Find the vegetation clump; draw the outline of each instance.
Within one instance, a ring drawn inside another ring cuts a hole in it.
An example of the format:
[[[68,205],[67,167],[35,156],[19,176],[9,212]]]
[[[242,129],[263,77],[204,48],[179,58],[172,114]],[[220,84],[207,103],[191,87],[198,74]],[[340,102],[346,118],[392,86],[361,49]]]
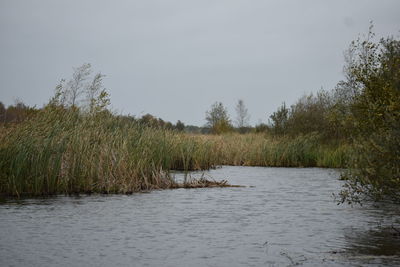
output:
[[[351,50],[352,55],[348,70],[348,79],[347,83],[353,92],[352,100],[349,106],[346,122],[351,125],[350,132],[353,143],[354,152],[350,162],[349,169],[344,178],[348,180],[345,188],[341,193],[342,201],[361,201],[366,197],[376,200],[387,199],[400,203],[400,40],[391,38],[382,39],[378,42],[373,42],[374,34],[370,33],[365,41],[358,40],[352,43]]]

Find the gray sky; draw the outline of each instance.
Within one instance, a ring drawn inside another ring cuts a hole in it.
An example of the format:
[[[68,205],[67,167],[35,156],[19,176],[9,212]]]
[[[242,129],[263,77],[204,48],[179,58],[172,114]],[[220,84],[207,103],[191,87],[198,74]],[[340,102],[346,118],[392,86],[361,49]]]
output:
[[[400,24],[400,1],[396,0],[287,1],[235,0],[140,0],[121,1],[47,0],[0,0],[0,101],[9,106],[17,97],[30,105],[42,106],[52,96],[54,88],[61,78],[70,78],[74,67],[90,62],[95,72],[100,71],[107,76],[103,82],[111,94],[112,108],[121,113],[139,116],[149,113],[175,123],[179,119],[187,124],[204,125],[205,111],[216,101],[224,102],[234,118],[234,105],[241,97],[250,111],[252,124],[262,121],[284,101],[290,105],[303,94],[323,88],[330,89],[342,78],[343,52],[358,35],[367,33],[370,19],[374,21],[375,31],[378,37],[390,35],[399,36]]]

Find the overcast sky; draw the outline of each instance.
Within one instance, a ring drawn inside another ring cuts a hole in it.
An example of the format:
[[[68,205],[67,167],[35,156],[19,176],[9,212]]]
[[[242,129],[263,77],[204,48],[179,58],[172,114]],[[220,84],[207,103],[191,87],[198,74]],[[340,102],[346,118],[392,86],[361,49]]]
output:
[[[131,0],[127,1],[43,0],[0,0],[0,100],[8,106],[18,98],[30,105],[42,106],[52,96],[55,86],[61,78],[70,78],[74,67],[90,62],[95,72],[101,72],[106,75],[104,84],[111,94],[112,108],[118,112],[138,116],[149,113],[175,123],[179,119],[187,124],[204,125],[205,112],[214,101],[224,102],[233,118],[235,104],[239,98],[243,99],[249,110],[252,124],[267,120],[267,116],[283,102],[291,104],[303,94],[321,89],[331,89],[342,78],[343,52],[358,35],[368,33],[369,21],[374,20],[375,31],[378,37],[390,35],[399,36],[400,24],[400,0],[346,0],[316,1],[218,0]]]

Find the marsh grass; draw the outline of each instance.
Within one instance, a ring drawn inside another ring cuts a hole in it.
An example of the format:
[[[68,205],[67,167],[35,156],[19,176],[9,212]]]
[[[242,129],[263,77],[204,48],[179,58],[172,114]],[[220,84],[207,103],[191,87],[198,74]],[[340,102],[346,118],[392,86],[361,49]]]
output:
[[[49,107],[42,110],[34,117],[19,124],[1,128],[0,137],[0,194],[12,196],[87,193],[130,193],[155,189],[227,186],[226,182],[219,182],[200,179],[177,183],[170,174],[170,170],[180,170],[185,171],[209,169],[219,165],[303,167],[344,167],[346,150],[343,146],[321,146],[316,136],[305,136],[294,138],[274,138],[260,134],[233,134],[217,136],[211,135],[190,135],[162,129],[156,129],[132,122],[127,122],[107,111],[95,113],[83,113],[77,108],[64,109],[57,107]]]
[[[252,166],[291,167],[323,167],[338,168],[345,167],[350,146],[345,144],[332,144],[324,143],[317,134],[312,134],[294,137],[275,137],[264,134],[228,134],[217,136],[213,135],[199,137],[204,141],[205,140],[211,143],[216,151],[217,165]]]
[[[42,111],[33,118],[20,124],[1,129],[0,140],[0,193],[18,196],[27,194],[32,195],[46,195],[62,193],[70,194],[83,192],[90,193],[94,192],[107,193],[126,193],[146,190],[179,187],[169,174],[170,169],[192,170],[207,169],[213,167],[213,159],[211,146],[206,142],[200,145],[194,138],[181,135],[171,131],[149,128],[136,123],[127,123],[119,119],[108,112],[103,112],[95,114],[83,114],[77,109],[50,108]]]

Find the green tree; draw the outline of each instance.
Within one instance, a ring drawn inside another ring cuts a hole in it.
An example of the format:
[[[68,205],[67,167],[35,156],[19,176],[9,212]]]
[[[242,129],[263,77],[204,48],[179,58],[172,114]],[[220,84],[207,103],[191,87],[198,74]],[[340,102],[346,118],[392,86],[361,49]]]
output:
[[[355,152],[350,163],[349,171],[344,177],[348,179],[344,189],[341,193],[342,201],[361,201],[365,198],[379,199],[388,198],[400,203],[400,41],[390,37],[374,43],[373,39],[372,26],[366,40],[356,40],[351,45],[352,59],[347,75],[352,79],[354,100],[349,106],[349,114],[347,119],[352,125],[351,139],[353,139]]]
[[[0,123],[18,123],[23,122],[23,121],[28,119],[37,113],[37,109],[34,107],[30,107],[26,105],[20,100],[17,99],[14,105],[11,105],[6,108],[0,101]]]
[[[228,132],[232,130],[232,127],[230,119],[227,110],[223,105],[221,102],[216,102],[212,105],[210,110],[206,112],[206,122],[207,120],[206,126],[210,128],[212,133],[217,134]]]
[[[5,122],[6,114],[6,108],[2,102],[0,102],[0,124]]]
[[[254,132],[259,133],[266,133],[269,129],[268,125],[264,123],[261,123],[257,124],[254,128]]]
[[[179,120],[178,120],[175,126],[175,129],[180,132],[184,131],[185,127],[185,124]]]
[[[283,103],[278,109],[277,111],[273,113],[270,117],[270,121],[271,129],[273,133],[278,135],[282,135],[287,133],[287,129],[288,121],[290,113],[289,114],[289,109],[287,108],[285,103]]]
[[[105,76],[100,73],[97,73],[94,77],[91,83],[87,86],[86,91],[89,112],[92,113],[98,112],[104,110],[110,103],[109,93],[103,87],[102,81]]]
[[[158,128],[159,126],[159,122],[157,118],[152,115],[148,113],[144,115],[139,119],[139,123],[143,124],[143,125],[155,128]]]
[[[286,132],[293,136],[300,134],[306,134],[316,132],[325,137],[330,138],[332,137],[332,130],[330,126],[330,123],[327,117],[332,105],[331,102],[331,97],[329,92],[321,90],[314,94],[305,95],[298,100],[295,104],[291,106],[288,118],[286,124]]]

